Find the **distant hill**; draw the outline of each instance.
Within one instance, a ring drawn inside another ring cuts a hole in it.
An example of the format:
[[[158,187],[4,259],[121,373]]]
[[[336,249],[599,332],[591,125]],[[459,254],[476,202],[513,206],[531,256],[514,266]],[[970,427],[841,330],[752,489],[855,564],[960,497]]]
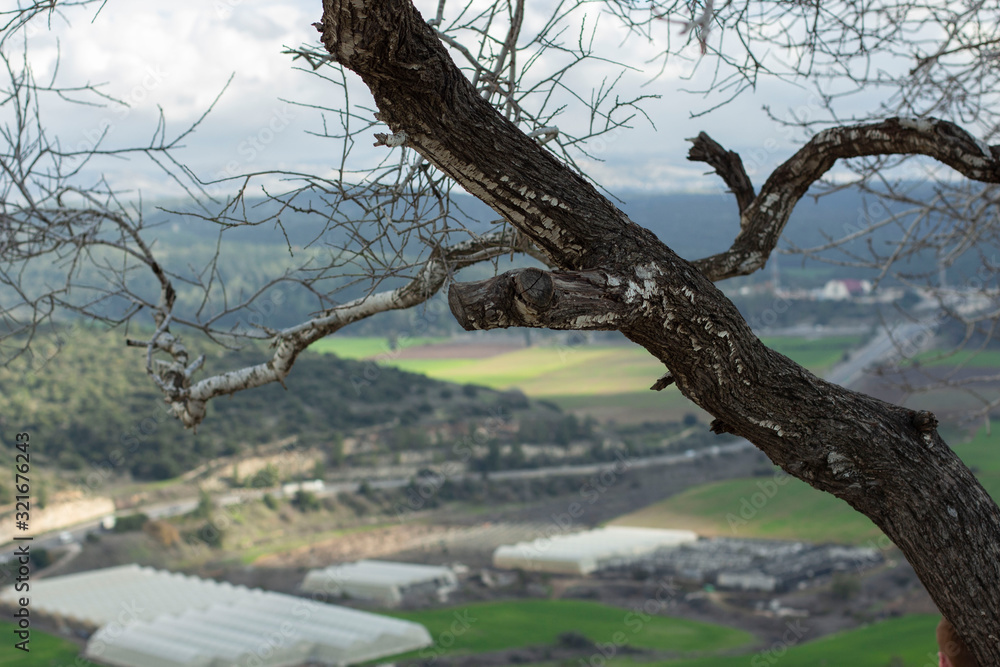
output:
[[[619,192],[616,203],[637,223],[651,230],[665,243],[685,258],[696,259],[726,249],[739,230],[739,218],[735,200],[730,194]],[[327,221],[319,215],[308,215],[287,210],[281,212],[276,202],[249,201],[246,208],[247,218],[253,221],[271,220],[266,223],[226,230],[227,242],[285,246],[286,242],[294,246],[341,244],[349,239],[348,231],[340,228],[325,229]],[[809,247],[825,242],[824,233],[834,236],[863,225],[865,218],[865,200],[854,191],[841,191],[816,200],[806,196],[796,207],[786,231],[787,240],[799,247]],[[159,227],[155,235],[168,244],[183,242],[209,243],[216,239],[220,227],[200,219],[158,211],[147,216],[148,224]],[[457,195],[455,199],[464,216],[459,216],[467,227],[478,234],[496,228],[493,223],[501,217],[480,201],[468,195]],[[343,215],[360,217],[360,208],[347,204],[339,211]],[[893,238],[895,230],[883,232],[881,238]],[[277,228],[274,217],[282,222],[283,231]]]
[[[144,218],[161,262],[190,282],[176,281],[178,314],[192,318],[203,305],[203,292],[196,284],[210,281],[203,269],[219,251],[212,293],[201,313],[212,313],[253,293],[294,265],[311,261],[314,268],[326,266],[339,256],[337,248],[348,243],[352,232],[342,227],[326,228],[328,215],[317,213],[308,215],[289,209],[281,210],[274,201],[247,201],[245,209],[250,220],[261,224],[228,229],[217,249],[219,226],[172,209],[152,211]],[[736,235],[739,226],[735,201],[730,194],[660,194],[621,192],[622,208],[639,224],[648,228],[683,257],[694,260],[724,250]],[[385,289],[401,284],[403,277],[390,277],[375,284],[356,266],[323,272],[324,280],[309,290],[290,282],[275,285],[263,297],[267,327],[278,329],[297,324],[327,306],[359,297],[374,288]],[[843,191],[815,200],[809,196],[798,203],[780,246],[813,247],[866,225],[866,210],[870,203],[853,191]],[[815,288],[831,278],[872,278],[874,271],[807,260],[800,255],[774,254],[768,266],[778,265],[789,284]],[[419,316],[422,335],[451,334],[459,329],[450,316],[427,319],[417,311],[384,313],[349,328],[352,335],[383,335],[388,332],[411,332]],[[496,228],[497,214],[470,196],[457,196],[456,207],[464,212],[464,225],[473,232],[482,234]],[[416,236],[396,236],[390,246],[371,245],[364,260],[376,265],[397,249],[412,259],[428,252],[428,245]],[[848,249],[860,256],[869,256],[871,249],[885,252],[901,233],[899,226],[886,226],[868,238],[855,241]],[[530,261],[520,257],[469,267],[455,277],[459,280],[478,280]],[[160,288],[148,271],[133,271],[129,286],[154,301]],[[34,264],[28,269],[26,285],[60,284],[62,280],[52,267]],[[974,247],[948,276],[958,285],[965,276],[972,276],[982,261]],[[901,267],[911,274],[935,273],[936,265],[932,250],[909,260]],[[246,312],[218,319],[217,326],[237,326],[258,315]],[[728,292],[746,282],[770,280],[770,271],[723,283]],[[78,276],[81,283],[102,284],[106,277],[84,267]],[[133,305],[121,300],[108,299],[108,312],[124,312]],[[356,206],[344,205],[339,213],[348,217],[361,216]],[[745,312],[756,312],[757,305],[736,301]],[[455,232],[451,240],[467,239],[466,232]],[[267,306],[270,299],[281,300],[277,308]],[[94,297],[89,291],[79,295],[80,300]],[[315,201],[315,208],[322,213],[324,204]],[[319,295],[327,295],[336,301],[323,301]],[[0,304],[7,301],[0,292]]]

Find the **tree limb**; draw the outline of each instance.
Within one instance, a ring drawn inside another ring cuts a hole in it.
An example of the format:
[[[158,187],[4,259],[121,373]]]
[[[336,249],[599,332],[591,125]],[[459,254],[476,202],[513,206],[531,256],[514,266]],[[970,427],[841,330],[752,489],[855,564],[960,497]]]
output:
[[[412,147],[511,222],[566,271],[603,270],[619,279],[625,290],[605,294],[632,315],[622,321],[622,332],[666,364],[682,393],[723,423],[726,431],[748,438],[782,468],[817,488],[835,494],[872,519],[905,554],[940,608],[953,623],[982,664],[1000,664],[1000,620],[981,611],[1000,609],[1000,510],[967,468],[929,425],[929,418],[822,381],[787,358],[761,345],[735,307],[703,273],[632,222],[570,169],[561,164],[478,97],[411,3],[406,0],[324,0],[322,42],[337,60],[360,75],[373,94],[382,119],[394,133],[405,132]],[[996,155],[973,155],[974,142],[940,125],[896,121],[820,133],[805,151],[776,172],[744,215],[779,216],[838,158],[842,146],[863,143],[869,151],[914,151],[930,154],[966,174],[996,178]],[[524,300],[508,296],[490,318],[495,323],[524,321]],[[778,187],[783,179],[798,184],[789,190]],[[531,281],[521,276],[522,291]]]
[[[514,326],[580,330],[617,330],[624,327],[630,314],[624,307],[620,292],[621,281],[600,271],[569,272],[546,272],[533,268],[514,270],[485,281],[464,283],[453,283],[449,290],[449,305],[459,324],[467,330],[506,328]]]
[[[782,234],[794,207],[810,187],[840,160],[867,156],[912,154],[932,157],[972,180],[1000,184],[1000,146],[988,146],[951,122],[931,118],[919,119],[891,118],[878,123],[829,128],[818,134],[771,174],[759,193],[746,204],[747,186],[753,192],[737,155],[726,151],[703,132],[694,140],[687,159],[709,163],[736,194],[741,216],[741,229],[731,247],[723,252],[692,263],[712,281],[753,273],[764,266]]]
[[[741,216],[755,198],[755,192],[739,155],[732,151],[728,151],[712,139],[704,132],[700,132],[696,138],[689,139],[692,143],[688,156],[688,160],[704,162],[712,166],[715,171],[724,181],[736,198]]]
[[[368,295],[331,309],[320,316],[277,333],[271,340],[275,350],[267,362],[193,381],[193,374],[202,364],[186,365],[187,351],[167,333],[148,343],[128,343],[154,345],[174,356],[174,362],[158,369],[149,369],[149,373],[164,392],[172,414],[188,427],[195,427],[206,417],[206,405],[212,398],[275,382],[282,383],[291,370],[299,354],[317,340],[334,333],[347,325],[385,311],[411,308],[424,302],[436,294],[454,272],[470,265],[514,251],[527,250],[530,244],[514,230],[505,230],[435,251],[416,275],[408,282],[398,288]]]

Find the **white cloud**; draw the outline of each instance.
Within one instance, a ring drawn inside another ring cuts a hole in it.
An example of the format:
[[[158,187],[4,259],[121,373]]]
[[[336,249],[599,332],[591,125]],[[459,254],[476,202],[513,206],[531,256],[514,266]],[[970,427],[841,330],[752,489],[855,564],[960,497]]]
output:
[[[261,171],[287,165],[324,172],[335,166],[341,150],[331,141],[318,140],[305,132],[321,130],[320,111],[289,105],[282,99],[337,108],[342,95],[336,86],[294,69],[290,57],[281,53],[284,47],[317,42],[318,34],[311,24],[319,18],[320,6],[313,0],[212,0],[194,4],[171,0],[110,3],[92,22],[93,12],[70,12],[71,26],[56,20],[52,32],[39,25],[32,39],[32,62],[38,76],[52,74],[58,40],[61,56],[60,72],[63,83],[107,83],[100,90],[128,104],[95,109],[57,103],[46,117],[51,131],[59,135],[64,146],[85,147],[105,133],[105,148],[149,143],[161,107],[168,122],[168,137],[180,131],[204,112],[234,72],[233,81],[220,103],[177,155],[205,179],[230,171]],[[589,148],[606,162],[593,164],[595,178],[610,188],[705,189],[704,167],[686,162],[687,138],[704,129],[727,148],[743,152],[749,167],[767,171],[792,151],[797,138],[777,130],[760,110],[765,101],[778,108],[808,104],[808,94],[789,85],[767,84],[707,117],[691,119],[691,111],[709,107],[714,101],[678,92],[680,88],[700,89],[710,85],[711,67],[694,68],[699,47],[690,44],[690,60],[674,59],[658,79],[649,81],[660,65],[649,62],[659,50],[658,44],[634,39],[624,41],[625,34],[612,17],[592,9],[585,19],[588,26],[600,21],[593,45],[596,54],[630,62],[641,70],[627,72],[620,85],[620,99],[643,94],[661,94],[660,100],[647,100],[643,107],[657,126],[655,131],[639,116],[633,121],[635,128],[598,141]],[[127,188],[143,184],[154,195],[173,186],[141,156],[129,162],[102,162],[113,178]],[[566,86],[585,100],[601,79],[616,77],[619,66],[594,61],[566,77]],[[566,95],[567,111],[557,122],[578,133],[589,123],[585,107]],[[549,54],[535,63],[538,78],[546,75],[563,63],[557,54]],[[385,158],[384,149],[371,149],[365,137],[358,140],[361,162]],[[367,91],[356,77],[350,77],[351,101],[371,104]],[[543,19],[538,5],[531,4],[526,15],[526,35]],[[417,3],[428,18],[436,10],[437,0]],[[562,38],[575,45],[581,19]],[[662,31],[677,30],[665,22]],[[694,71],[692,81],[682,80]]]

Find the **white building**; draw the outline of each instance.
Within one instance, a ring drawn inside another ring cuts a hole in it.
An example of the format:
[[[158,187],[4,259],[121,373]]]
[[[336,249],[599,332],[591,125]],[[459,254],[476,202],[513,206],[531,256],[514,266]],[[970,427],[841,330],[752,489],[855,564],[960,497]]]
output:
[[[288,483],[282,485],[282,494],[285,496],[292,496],[299,491],[317,493],[324,491],[325,487],[324,481],[320,479]]]
[[[737,589],[747,591],[754,591],[773,592],[777,590],[779,585],[779,581],[777,577],[759,572],[720,572],[717,578],[717,585],[721,588]]]
[[[844,279],[835,279],[827,282],[819,292],[819,298],[825,300],[846,300],[872,293],[872,283],[866,280]]]
[[[501,546],[494,552],[493,563],[496,568],[517,569],[566,574],[585,575],[604,567],[628,564],[662,548],[675,546],[696,541],[699,536],[690,531],[611,526],[579,533],[542,537],[529,542]]]
[[[459,585],[456,576],[451,569],[445,567],[372,560],[364,560],[353,563],[331,566],[327,568],[310,570],[299,588],[304,592],[356,598],[376,601],[386,605],[398,605],[407,595],[431,594],[442,600]]]
[[[31,611],[98,629],[90,638],[83,656],[102,664],[124,667],[219,667],[228,666],[289,667],[305,664],[350,665],[421,648],[433,643],[428,631],[419,624],[316,602],[306,599],[141,567],[133,564],[32,582]],[[0,603],[13,604],[19,594],[9,587],[0,594]]]

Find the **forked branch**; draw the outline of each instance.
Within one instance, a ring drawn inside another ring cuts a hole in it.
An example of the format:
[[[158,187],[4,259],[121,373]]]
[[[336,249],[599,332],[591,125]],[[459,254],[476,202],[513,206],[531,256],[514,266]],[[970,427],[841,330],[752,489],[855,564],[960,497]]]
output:
[[[878,123],[830,128],[818,134],[771,174],[759,193],[747,203],[747,199],[752,190],[737,154],[726,151],[703,132],[694,140],[687,159],[709,163],[736,195],[741,217],[740,231],[730,248],[723,252],[697,261],[693,264],[712,281],[754,273],[765,265],[781,236],[795,206],[812,184],[824,176],[838,160],[870,156],[893,155],[924,155],[935,159],[974,181],[1000,184],[1000,146],[989,146],[951,122],[931,118],[917,119],[891,118]]]

